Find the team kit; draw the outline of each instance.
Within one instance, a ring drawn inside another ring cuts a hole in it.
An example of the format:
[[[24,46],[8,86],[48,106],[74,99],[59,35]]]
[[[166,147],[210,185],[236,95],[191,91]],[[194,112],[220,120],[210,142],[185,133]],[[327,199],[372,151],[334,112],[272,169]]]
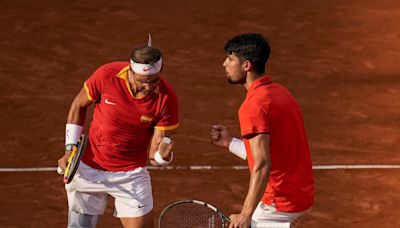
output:
[[[58,161],[58,173],[63,175],[68,203],[68,228],[78,227],[95,228],[105,210],[109,195],[114,199],[114,216],[120,219],[123,227],[154,227],[153,200],[151,178],[146,166],[164,167],[170,165],[174,158],[174,145],[173,134],[179,127],[179,114],[178,99],[173,87],[166,79],[162,72],[163,60],[160,50],[153,47],[150,34],[147,44],[133,49],[128,61],[110,62],[99,67],[83,84],[82,88],[72,102],[67,119],[65,135],[65,153]],[[257,33],[248,33],[235,36],[227,41],[224,48],[226,56],[222,66],[225,70],[226,78],[230,84],[240,84],[246,88],[246,96],[238,112],[241,138],[232,137],[227,127],[219,124],[210,126],[211,143],[247,161],[250,173],[249,189],[242,206],[242,210],[229,216],[224,215],[216,207],[201,201],[191,199],[171,203],[161,214],[158,220],[158,226],[163,228],[178,227],[295,227],[301,216],[310,212],[314,202],[314,184],[311,157],[302,115],[298,103],[286,88],[272,80],[264,69],[270,54],[270,46],[263,36]],[[92,120],[86,135],[84,128],[86,109],[94,106]]]

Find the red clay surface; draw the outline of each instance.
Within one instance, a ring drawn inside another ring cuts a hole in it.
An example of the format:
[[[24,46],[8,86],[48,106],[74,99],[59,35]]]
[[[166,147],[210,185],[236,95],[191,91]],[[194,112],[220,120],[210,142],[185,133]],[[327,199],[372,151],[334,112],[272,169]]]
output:
[[[85,79],[102,63],[119,60],[127,60],[133,47],[145,44],[148,32],[153,34],[153,44],[163,51],[165,61],[164,76],[174,85],[180,100],[182,126],[174,137],[177,146],[174,165],[216,165],[220,166],[245,165],[243,161],[209,145],[209,126],[217,122],[231,126],[232,131],[238,134],[237,110],[246,92],[240,86],[228,86],[221,64],[224,58],[223,45],[233,35],[246,32],[259,32],[268,37],[273,48],[268,71],[274,79],[288,88],[298,100],[303,111],[314,164],[400,164],[400,26],[400,2],[392,0],[319,1],[315,0],[283,1],[210,1],[143,1],[52,1],[3,0],[1,4],[0,25],[1,34],[0,73],[0,167],[53,167],[63,152],[64,128],[69,105]],[[400,170],[366,170],[315,170],[316,191],[314,211],[301,220],[302,227],[400,227]],[[0,227],[65,227],[67,210],[66,199],[61,178],[54,172],[0,173]],[[169,202],[184,199],[199,199],[218,206],[227,214],[239,211],[248,187],[248,171],[205,171],[152,171],[156,217]],[[112,217],[113,206],[111,201],[98,227],[121,227],[118,219]]]

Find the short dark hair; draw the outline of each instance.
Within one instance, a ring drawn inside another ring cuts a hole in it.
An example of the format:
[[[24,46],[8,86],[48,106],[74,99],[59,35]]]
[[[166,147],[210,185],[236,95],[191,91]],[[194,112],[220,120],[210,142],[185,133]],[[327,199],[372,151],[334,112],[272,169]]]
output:
[[[249,33],[247,34],[242,34],[234,37],[228,41],[225,45],[224,49],[227,54],[234,54],[238,56],[241,61],[249,60],[253,64],[255,72],[260,73],[265,73],[265,65],[269,58],[270,54],[270,46],[263,36],[257,33]]]
[[[136,62],[138,63],[149,64],[153,64],[160,60],[161,56],[162,56],[160,50],[157,49],[152,47],[146,46],[142,46],[144,47],[134,48],[131,54],[131,59]]]

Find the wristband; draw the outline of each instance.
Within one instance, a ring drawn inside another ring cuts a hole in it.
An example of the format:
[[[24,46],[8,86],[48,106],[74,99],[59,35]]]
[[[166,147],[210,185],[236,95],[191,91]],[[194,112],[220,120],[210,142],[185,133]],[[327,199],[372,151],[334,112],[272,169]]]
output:
[[[172,162],[173,158],[173,152],[171,152],[171,159],[168,161],[164,160],[159,151],[156,151],[154,159],[158,165],[163,166],[165,166]]]
[[[229,145],[229,151],[236,155],[237,156],[244,160],[246,160],[247,157],[245,145],[243,141],[234,137],[233,136],[232,140]]]
[[[83,127],[79,125],[75,124],[66,124],[65,142],[65,145],[72,144],[77,144],[78,141],[82,133],[83,129]]]

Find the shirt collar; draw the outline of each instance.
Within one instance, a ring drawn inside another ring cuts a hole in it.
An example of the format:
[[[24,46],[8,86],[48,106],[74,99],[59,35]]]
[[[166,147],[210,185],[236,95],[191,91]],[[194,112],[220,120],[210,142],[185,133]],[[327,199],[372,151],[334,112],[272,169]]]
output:
[[[117,77],[119,77],[125,80],[128,80],[128,71],[130,66],[128,65],[122,69],[117,75]]]
[[[130,68],[130,65],[128,65],[122,69],[116,76],[120,78],[124,79],[125,82],[129,92],[133,97],[133,94],[129,84],[128,76],[128,72]],[[159,86],[157,86],[157,88],[153,91],[157,94],[161,93],[160,92]]]
[[[248,90],[249,91],[253,90],[258,87],[264,85],[271,83],[272,81],[271,77],[267,75],[265,75],[255,80],[252,84]]]

